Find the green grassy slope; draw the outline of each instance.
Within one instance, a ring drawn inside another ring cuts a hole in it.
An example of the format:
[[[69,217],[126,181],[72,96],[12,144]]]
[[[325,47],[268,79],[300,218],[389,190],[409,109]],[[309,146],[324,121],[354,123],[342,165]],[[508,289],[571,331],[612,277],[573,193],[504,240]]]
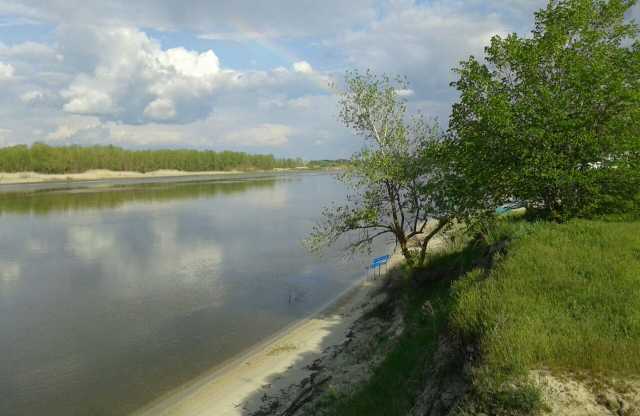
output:
[[[406,415],[415,402],[425,367],[431,365],[439,334],[447,333],[459,342],[462,350],[472,345],[477,352],[469,382],[473,391],[458,409],[458,414],[474,414],[475,410],[494,414],[533,414],[542,407],[539,392],[525,381],[527,371],[540,368],[577,373],[587,373],[599,376],[640,374],[640,222],[574,220],[564,224],[505,219],[489,230],[489,245],[508,240],[506,254],[495,256],[491,270],[472,267],[486,264],[487,245],[476,242],[453,250],[433,260],[430,266],[416,275],[417,280],[442,279],[437,283],[407,285],[405,292],[408,330],[368,383],[350,397],[337,397],[327,408],[327,414],[344,415]],[[427,300],[437,306],[435,320],[425,319],[418,309]]]
[[[479,341],[484,364],[497,372],[513,373],[534,367],[611,372],[640,372],[640,222],[612,222],[575,220],[565,224],[543,223],[527,225],[529,235],[514,240],[508,250],[508,254],[492,271],[488,278],[483,279],[480,273],[472,272],[457,284],[457,304],[452,316],[452,324],[466,339],[475,338]]]

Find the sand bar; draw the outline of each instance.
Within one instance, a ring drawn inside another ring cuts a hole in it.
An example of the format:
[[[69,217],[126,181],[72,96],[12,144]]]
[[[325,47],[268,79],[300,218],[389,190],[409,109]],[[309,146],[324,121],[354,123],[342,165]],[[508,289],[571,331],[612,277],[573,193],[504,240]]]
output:
[[[237,174],[244,172],[239,171],[215,171],[193,172],[174,170],[159,170],[145,173],[129,171],[92,170],[81,173],[57,174],[46,174],[34,172],[6,173],[0,171],[0,184],[21,184],[51,182],[76,181],[91,181],[109,179],[137,179],[150,178],[173,177],[196,176],[207,176]]]

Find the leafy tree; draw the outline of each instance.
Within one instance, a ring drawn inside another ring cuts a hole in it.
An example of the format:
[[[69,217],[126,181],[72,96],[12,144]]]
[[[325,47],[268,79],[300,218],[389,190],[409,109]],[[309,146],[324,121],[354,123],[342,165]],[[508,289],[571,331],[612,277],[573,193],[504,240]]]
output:
[[[640,183],[638,166],[640,151],[640,45],[637,25],[624,17],[637,0],[553,0],[535,15],[535,28],[528,39],[512,34],[504,38],[496,36],[485,50],[486,62],[482,64],[472,56],[457,69],[459,79],[452,84],[460,93],[459,101],[453,107],[446,151],[451,171],[455,171],[458,181],[457,193],[467,207],[488,211],[503,203],[515,200],[523,202],[557,219],[590,214],[628,204],[631,197],[637,196]]]
[[[318,248],[345,238],[351,250],[368,249],[376,238],[389,235],[394,237],[408,263],[416,267],[424,264],[428,242],[449,223],[446,213],[430,195],[428,186],[429,166],[421,163],[421,156],[432,142],[436,142],[438,129],[425,123],[420,117],[416,117],[408,124],[406,119],[407,103],[396,91],[407,88],[406,80],[375,76],[371,73],[348,72],[346,76],[346,88],[341,96],[339,117],[344,124],[364,139],[364,148],[352,157],[345,171],[338,178],[348,186],[349,192],[346,203],[324,209],[322,221],[317,224],[308,242],[312,248]],[[422,237],[417,254],[411,250],[410,242],[418,237]],[[429,224],[429,219],[438,219],[437,224],[431,228]]]
[[[225,151],[221,152],[178,149],[172,150],[127,150],[113,146],[61,146],[55,147],[40,143],[34,143],[30,148],[24,145],[0,148],[0,172],[18,172],[33,171],[41,173],[78,173],[93,169],[107,169],[117,171],[125,170],[146,172],[163,169],[171,169],[187,171],[220,171],[238,169],[251,170],[256,169],[269,170],[275,168],[291,168],[305,165],[301,159],[277,159],[272,155],[251,155],[246,153]]]

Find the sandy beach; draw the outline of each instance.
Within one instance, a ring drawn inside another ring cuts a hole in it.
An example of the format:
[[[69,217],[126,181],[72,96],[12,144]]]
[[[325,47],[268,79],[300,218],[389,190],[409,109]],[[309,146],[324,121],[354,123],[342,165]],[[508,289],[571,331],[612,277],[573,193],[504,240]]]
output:
[[[327,356],[332,347],[343,343],[347,337],[353,324],[376,303],[375,296],[384,279],[365,278],[321,311],[304,320],[289,327],[220,368],[213,370],[134,413],[136,415],[190,416],[195,415],[228,416],[251,415],[264,406],[264,391],[274,392],[283,391],[305,379],[311,375],[312,363]],[[391,258],[390,268],[401,262],[401,256],[396,255]]]
[[[108,179],[135,179],[192,176],[207,176],[237,174],[244,172],[239,171],[214,171],[192,172],[173,170],[161,170],[143,173],[139,172],[127,171],[95,170],[92,170],[81,173],[59,174],[45,174],[33,172],[7,173],[0,172],[0,184],[21,184],[51,182],[74,181],[90,181]]]

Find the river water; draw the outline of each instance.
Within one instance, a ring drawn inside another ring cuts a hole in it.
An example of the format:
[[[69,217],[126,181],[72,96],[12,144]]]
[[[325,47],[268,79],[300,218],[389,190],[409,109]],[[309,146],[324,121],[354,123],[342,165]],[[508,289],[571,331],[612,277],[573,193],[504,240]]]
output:
[[[173,183],[167,182],[140,184],[106,182],[49,190],[27,186],[0,193],[0,415],[125,415],[227,360],[330,301],[365,274],[368,257],[345,258],[338,250],[328,251],[322,257],[307,253],[301,244],[320,215],[322,207],[344,198],[345,190],[332,175],[307,173]]]

